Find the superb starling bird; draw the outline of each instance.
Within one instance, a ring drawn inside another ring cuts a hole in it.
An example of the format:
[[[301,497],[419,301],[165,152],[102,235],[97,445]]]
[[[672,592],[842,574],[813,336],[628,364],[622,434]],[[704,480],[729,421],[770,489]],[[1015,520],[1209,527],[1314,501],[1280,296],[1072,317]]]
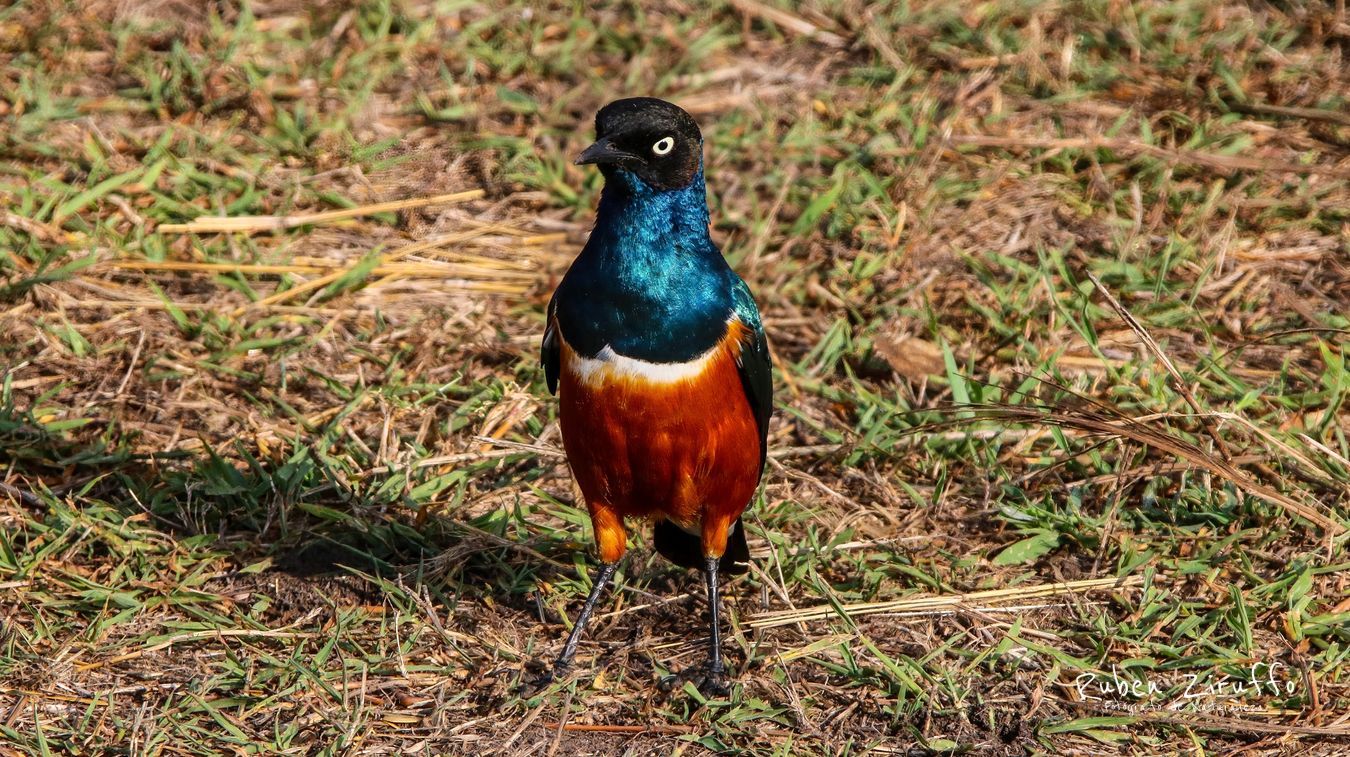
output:
[[[764,466],[772,398],[771,363],[760,316],[748,287],[731,269],[710,237],[700,130],[687,111],[657,98],[630,98],[609,103],[596,116],[597,139],[575,161],[598,166],[605,179],[594,230],[550,300],[541,357],[550,391],[559,394],[561,431],[567,458],[589,509],[602,566],[553,670],[566,670],[597,601],[626,550],[625,518],[653,520],[655,550],[679,566],[704,570],[710,608],[711,648],[704,684],[715,691],[725,691],[725,669],[720,652],[718,575],[747,572],[749,555],[741,516],[755,494]]]

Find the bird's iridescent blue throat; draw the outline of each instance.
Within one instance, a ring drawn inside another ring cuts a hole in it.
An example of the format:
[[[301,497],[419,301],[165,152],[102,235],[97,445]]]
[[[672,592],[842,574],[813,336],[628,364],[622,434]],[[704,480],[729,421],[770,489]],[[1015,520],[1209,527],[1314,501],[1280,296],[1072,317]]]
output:
[[[680,189],[655,190],[630,171],[608,166],[595,226],[589,240],[560,285],[555,296],[558,322],[564,339],[581,355],[595,356],[607,345],[619,354],[653,362],[682,362],[695,358],[715,346],[726,334],[728,318],[738,309],[734,294],[744,286],[732,271],[709,236],[704,176],[701,166],[691,182]]]

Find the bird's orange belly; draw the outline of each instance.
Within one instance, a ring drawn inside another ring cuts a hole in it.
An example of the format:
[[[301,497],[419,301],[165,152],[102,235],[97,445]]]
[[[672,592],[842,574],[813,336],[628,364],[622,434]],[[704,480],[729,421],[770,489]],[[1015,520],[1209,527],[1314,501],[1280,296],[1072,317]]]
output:
[[[736,362],[741,331],[733,326],[721,345],[693,362],[684,364],[653,364],[604,353],[597,359],[580,358],[563,339],[560,384],[560,425],[569,462],[588,504],[627,517],[662,516],[696,534],[708,518],[723,522],[733,522],[749,503],[757,487],[761,466],[761,442],[752,408],[744,392]]]

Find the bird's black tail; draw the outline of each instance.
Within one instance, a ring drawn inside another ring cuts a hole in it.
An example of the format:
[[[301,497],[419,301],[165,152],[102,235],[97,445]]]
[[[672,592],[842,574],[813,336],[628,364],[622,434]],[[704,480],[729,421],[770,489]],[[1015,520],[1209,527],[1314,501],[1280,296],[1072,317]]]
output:
[[[701,570],[705,567],[701,537],[687,532],[668,520],[663,519],[656,522],[654,529],[654,546],[657,552],[675,564],[690,569]],[[750,558],[742,520],[738,519],[729,531],[726,549],[720,560],[719,573],[737,575],[748,572]]]

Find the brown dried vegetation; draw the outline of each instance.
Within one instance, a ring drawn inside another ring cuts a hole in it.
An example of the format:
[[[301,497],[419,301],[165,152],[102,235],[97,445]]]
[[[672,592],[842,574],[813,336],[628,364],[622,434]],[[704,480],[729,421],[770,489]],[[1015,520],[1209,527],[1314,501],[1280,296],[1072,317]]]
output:
[[[1342,2],[812,3],[639,3],[583,12],[565,6],[257,1],[245,12],[214,3],[27,0],[0,11],[0,743],[0,752],[331,752],[768,753],[1287,751],[1335,753],[1348,736],[1346,528],[1350,483],[1345,345],[1350,331],[1350,23]],[[573,497],[535,355],[547,295],[586,235],[598,179],[571,164],[599,104],[637,92],[666,96],[697,114],[705,130],[716,239],[759,296],[779,369],[771,460],[751,531],[757,571],[728,588],[737,692],[717,704],[656,683],[704,654],[698,582],[637,549],[573,679],[527,700],[516,689],[522,671],[553,654],[580,596],[588,526]],[[1240,674],[1255,662],[1284,664],[1293,694],[1183,699],[1178,680]],[[1075,680],[1120,670],[1166,689],[1146,702],[1085,700]]]

